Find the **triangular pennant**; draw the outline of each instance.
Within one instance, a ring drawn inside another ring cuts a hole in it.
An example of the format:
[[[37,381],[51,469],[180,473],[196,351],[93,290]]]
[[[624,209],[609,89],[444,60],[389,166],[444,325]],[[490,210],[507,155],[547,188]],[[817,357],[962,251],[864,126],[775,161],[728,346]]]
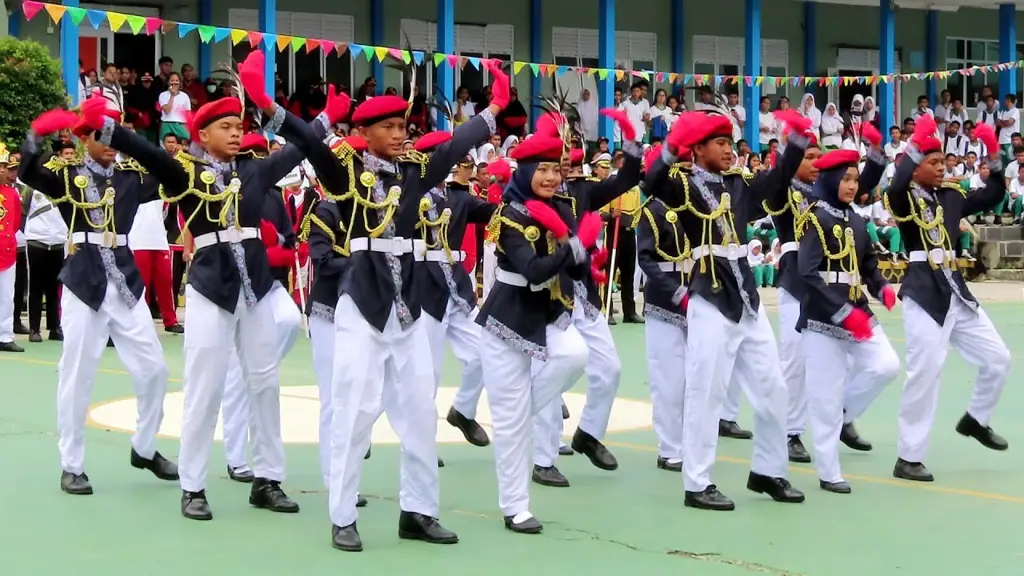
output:
[[[435,67],[440,66],[442,62],[446,61],[445,60],[445,55],[441,53],[434,53],[433,58],[434,63]]]
[[[305,45],[306,53],[308,54],[314,51],[320,47],[320,41],[313,39],[307,39]]]
[[[395,48],[386,49],[388,54],[396,59],[402,60],[403,58],[402,54],[402,50]]]
[[[529,66],[534,76],[538,76],[540,73],[540,69],[539,65],[534,63],[530,63]]]
[[[364,47],[363,54],[367,62],[372,62],[378,48],[376,47]]]
[[[597,68],[597,74],[598,78],[602,80],[607,80],[608,70],[603,68],[599,68],[598,70]]]
[[[198,28],[198,25],[190,23],[178,23],[178,34],[179,38],[183,38]]]
[[[348,43],[340,42],[335,42],[335,50],[338,56],[340,57],[346,54],[350,50],[350,46]]]
[[[325,57],[333,53],[335,49],[335,43],[330,41],[321,41],[320,46],[321,50],[322,50]]]
[[[58,24],[66,11],[66,7],[62,5],[47,3],[49,4],[45,4],[45,9],[49,15],[54,24]]]
[[[381,62],[388,56],[389,52],[388,48],[382,47],[374,47],[373,51],[378,61]]]
[[[457,67],[459,63],[459,58],[455,55],[446,55],[445,57],[449,66],[453,68]]]
[[[198,25],[198,32],[202,43],[210,43],[213,38],[215,31],[215,27],[208,25]]]
[[[23,12],[26,18],[26,20],[30,20],[42,10],[43,10],[44,6],[42,3],[30,0],[26,0],[22,5]]]
[[[468,60],[469,64],[473,66],[473,68],[479,70],[480,68],[480,59],[477,57],[468,57]]]
[[[306,42],[306,38],[300,37],[293,37],[290,44],[293,52],[297,52],[304,46]]]
[[[106,20],[106,11],[88,9],[86,12],[88,20],[94,29],[98,29]]]
[[[146,17],[146,34],[151,36],[161,29],[163,21],[159,18],[153,17]]]
[[[116,33],[124,24],[127,19],[127,15],[115,12],[107,12],[107,20],[110,25],[111,31]]]
[[[365,50],[365,46],[360,44],[350,43],[348,47],[352,58],[356,58],[360,56]]]
[[[76,26],[80,25],[84,19],[87,11],[85,9],[77,7],[68,7],[67,12],[68,15]]]
[[[515,75],[519,74],[522,69],[525,65],[527,63],[520,61],[515,61],[512,66],[513,74]]]
[[[268,52],[273,53],[277,45],[278,37],[276,34],[263,34],[261,39],[263,48],[262,49]],[[252,36],[250,36],[250,41],[251,43]],[[254,34],[251,31],[250,34]],[[257,48],[254,45],[253,48]]]
[[[290,45],[292,38],[289,36],[282,35],[278,35],[276,43],[277,48],[279,52],[284,52],[286,48]]]
[[[623,80],[625,76],[625,72],[622,70],[616,70],[615,72],[615,76],[617,81],[621,81]]]
[[[402,61],[406,64],[410,64],[412,61],[412,57],[411,53],[407,50],[402,50],[401,53],[401,57]]]
[[[421,51],[413,51],[412,54],[414,63],[418,66],[423,64],[424,58],[424,53]]]
[[[231,29],[230,33],[231,41],[233,46],[237,45],[243,40],[247,38],[247,32],[244,30],[235,29]]]
[[[178,27],[178,23],[173,21],[164,21],[161,26],[162,33],[169,34],[173,31]]]
[[[246,38],[249,40],[250,46],[254,48],[258,46],[263,38],[263,34],[259,32],[255,31],[245,31]]]
[[[146,23],[146,18],[141,16],[135,15],[129,15],[127,18],[128,25],[134,35],[138,35],[142,30]]]
[[[213,41],[216,43],[220,43],[227,39],[230,35],[231,29],[222,27],[217,27],[214,33],[214,37]]]

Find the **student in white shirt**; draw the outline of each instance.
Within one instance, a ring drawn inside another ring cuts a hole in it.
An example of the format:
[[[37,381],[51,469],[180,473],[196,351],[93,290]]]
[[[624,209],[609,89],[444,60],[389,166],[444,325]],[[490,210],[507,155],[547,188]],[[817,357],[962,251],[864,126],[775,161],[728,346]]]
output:
[[[892,126],[889,131],[890,135],[890,141],[885,144],[883,148],[884,152],[890,161],[894,161],[898,156],[904,152],[907,147],[907,143],[902,138],[902,132],[898,126]]]
[[[851,205],[855,213],[865,220],[866,228],[873,245],[876,251],[879,255],[888,256],[889,252],[879,240],[876,227],[872,219],[873,207],[873,200],[875,196],[875,191],[871,190],[859,195]]]
[[[41,330],[44,298],[46,305],[46,325],[49,340],[59,341],[63,339],[59,321],[59,275],[63,265],[68,237],[68,228],[59,211],[47,196],[37,191],[32,191],[24,232],[28,260],[29,278],[29,295],[28,302],[30,343],[42,342]]]
[[[834,103],[830,102],[825,106],[825,111],[821,119],[821,144],[827,150],[833,150],[838,148],[842,145],[845,128],[843,119],[840,115],[837,107]]]
[[[139,205],[134,222],[128,236],[129,243],[145,288],[147,300],[156,300],[166,332],[180,334],[185,332],[177,319],[177,300],[172,288],[172,270],[171,255],[164,222],[164,202],[159,199]]]
[[[1013,214],[1015,225],[1020,223],[1022,211],[1024,213],[1024,165],[1021,165],[1012,179],[1008,189],[1002,212],[1009,212]],[[997,210],[997,214],[1001,211]]]
[[[745,126],[747,116],[745,108],[739,103],[739,96],[737,92],[733,92],[728,95],[728,104],[731,114],[731,119],[733,126],[733,140],[737,141],[743,138],[743,130]]]
[[[996,121],[998,112],[995,98],[990,94],[985,97],[983,105],[979,105],[979,109],[975,124],[988,124],[994,128],[998,128]]]
[[[982,164],[981,159],[988,157],[987,150],[984,145],[974,134],[974,122],[968,121],[964,127],[968,137],[968,141],[965,147],[965,157],[973,153],[975,158],[975,166]]]
[[[761,98],[759,105],[759,142],[762,150],[766,150],[772,139],[777,139],[779,136],[779,131],[777,123],[771,109],[771,101],[769,97],[765,96]]]
[[[969,120],[967,110],[963,108],[962,101],[960,98],[953,98],[951,106],[946,112],[946,118],[947,122],[951,122],[955,120],[959,122],[963,130],[966,131],[966,125]]]
[[[960,133],[960,123],[956,120],[951,120],[946,124],[947,130],[943,140],[943,151],[947,154],[953,154],[960,159],[966,156],[968,138]]]
[[[889,213],[885,210],[883,201],[879,199],[872,205],[872,219],[877,229],[877,233],[879,240],[888,244],[887,249],[894,255],[894,259],[904,258],[903,251],[902,241],[899,229],[895,221]]]
[[[911,116],[915,121],[922,116],[935,116],[934,111],[927,105],[929,104],[927,96],[921,94],[917,101],[917,106],[911,114]]]
[[[1005,108],[999,111],[997,115],[997,119],[999,143],[1005,156],[1009,155],[1012,141],[1012,135],[1020,132],[1020,112],[1016,106],[1017,98],[1015,94],[1008,94],[1004,100]]]
[[[959,181],[959,180],[963,174],[963,169],[959,163],[958,156],[953,153],[947,153],[945,160],[945,166],[944,179],[952,181]]]
[[[158,98],[158,103],[161,113],[161,127],[159,135],[161,141],[167,133],[174,134],[180,140],[190,140],[190,136],[186,124],[186,117],[191,108],[191,98],[180,90],[181,80],[179,73],[173,72],[168,76],[167,85],[168,89],[160,94]]]
[[[951,102],[951,94],[949,90],[942,90],[940,94],[940,103],[934,108],[934,115],[937,125],[940,134],[945,134],[951,120],[950,116]]]
[[[641,83],[634,83],[630,89],[630,98],[622,102],[621,108],[625,111],[636,131],[636,143],[642,143],[643,142],[647,132],[646,126],[651,116],[651,111],[649,102],[643,98]]]
[[[985,187],[990,172],[987,163],[982,163],[978,168],[976,173],[971,178],[968,184],[968,188],[972,191],[979,190]]]

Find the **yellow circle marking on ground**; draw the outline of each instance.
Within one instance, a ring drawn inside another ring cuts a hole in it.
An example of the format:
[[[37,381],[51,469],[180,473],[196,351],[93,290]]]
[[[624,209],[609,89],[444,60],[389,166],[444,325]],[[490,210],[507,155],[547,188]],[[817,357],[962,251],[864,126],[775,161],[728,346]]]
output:
[[[319,404],[317,387],[313,386],[284,387],[281,392],[282,436],[286,444],[314,444],[318,442]],[[95,404],[89,412],[89,424],[95,427],[134,433],[138,407],[134,396]],[[641,401],[616,398],[609,422],[608,433],[633,431],[648,428],[652,423],[651,404]],[[159,432],[160,436],[170,438],[181,438],[184,396],[183,392],[168,393],[164,402],[164,419]],[[443,387],[438,390],[436,401],[439,417],[437,441],[443,443],[464,443],[461,432],[447,424],[444,419],[457,391],[455,388]],[[563,398],[570,412],[570,418],[565,422],[564,429],[570,435],[578,424],[586,398],[584,394],[566,393]],[[384,415],[375,424],[372,434],[373,444],[396,444],[400,441]],[[490,413],[485,391],[478,406],[477,421],[490,433]],[[219,421],[215,438],[222,439],[222,429]]]

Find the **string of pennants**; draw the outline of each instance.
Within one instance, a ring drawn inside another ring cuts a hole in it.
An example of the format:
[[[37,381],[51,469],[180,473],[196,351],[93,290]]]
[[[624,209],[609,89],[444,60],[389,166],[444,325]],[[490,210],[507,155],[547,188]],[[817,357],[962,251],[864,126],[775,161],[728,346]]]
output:
[[[320,49],[325,56],[335,53],[339,58],[348,54],[353,60],[363,56],[367,62],[381,62],[390,57],[418,65],[428,61],[436,67],[462,68],[468,65],[480,70],[487,59],[434,52],[427,52],[276,34],[265,34],[257,31],[173,21],[157,18],[26,0],[21,5],[27,21],[45,10],[55,25],[67,17],[76,27],[86,23],[96,30],[106,22],[112,32],[152,35],[158,32],[169,34],[176,32],[179,38],[184,38],[195,32],[205,44],[229,41],[234,46],[246,41],[253,48],[262,46],[267,51],[287,51],[311,53]],[[514,60],[511,64],[513,74],[519,74],[526,68],[535,76],[551,77],[568,73],[588,74],[604,81],[611,75],[617,82],[631,78],[642,78],[649,81],[701,85],[742,84],[748,86],[828,86],[871,85],[918,80],[944,80],[953,75],[967,76],[1024,68],[1024,61],[1018,61],[938,71],[866,76],[757,76],[690,74],[644,70],[627,70],[534,63]]]

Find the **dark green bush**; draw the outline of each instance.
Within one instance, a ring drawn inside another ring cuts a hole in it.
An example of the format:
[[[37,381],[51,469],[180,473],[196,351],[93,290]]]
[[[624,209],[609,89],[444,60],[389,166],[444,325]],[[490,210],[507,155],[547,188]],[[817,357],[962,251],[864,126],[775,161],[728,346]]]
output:
[[[35,41],[18,39],[13,37],[2,37],[0,41],[0,142],[4,142],[10,149],[15,150],[19,147],[33,119],[44,111],[67,105],[68,100],[62,77],[60,62],[51,57],[46,47]]]

